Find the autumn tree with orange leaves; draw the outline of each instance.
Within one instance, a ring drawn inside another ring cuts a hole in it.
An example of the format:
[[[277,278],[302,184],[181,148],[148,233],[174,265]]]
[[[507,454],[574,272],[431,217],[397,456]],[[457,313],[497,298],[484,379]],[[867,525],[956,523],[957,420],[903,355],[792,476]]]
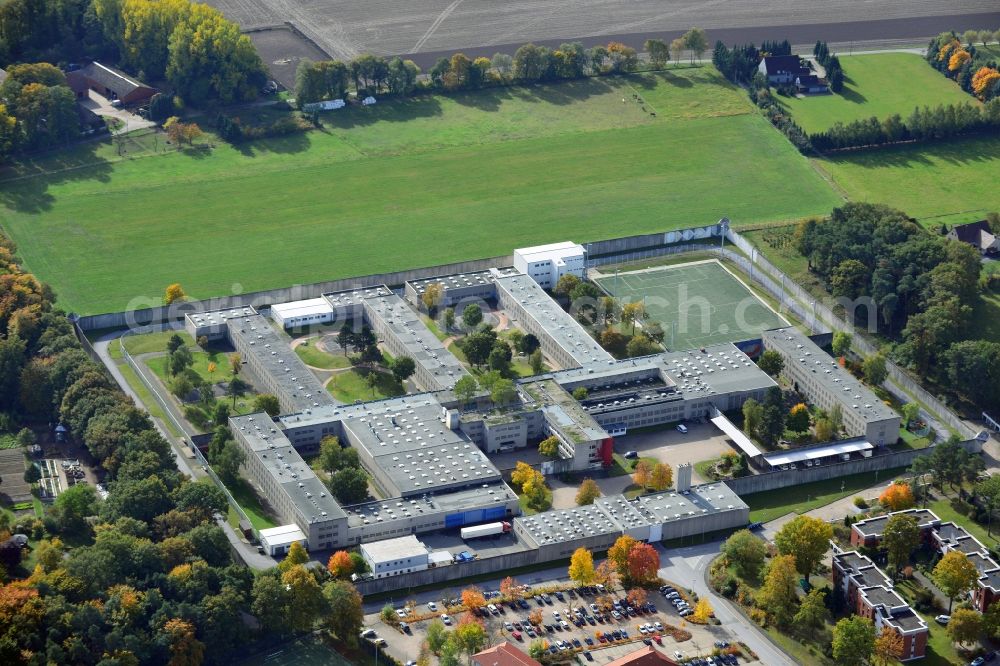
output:
[[[647,543],[639,543],[629,551],[628,560],[628,577],[631,581],[642,584],[649,583],[655,579],[660,565],[659,557],[655,548]]]
[[[486,605],[485,596],[479,588],[472,586],[464,589],[461,594],[462,604],[468,609],[477,609]]]
[[[204,656],[204,644],[196,638],[195,628],[190,622],[178,618],[174,618],[167,621],[163,629],[164,633],[169,637],[169,647],[171,656],[167,666],[200,666]]]
[[[967,61],[971,59],[971,55],[964,49],[959,49],[950,55],[948,67],[949,71],[954,72],[960,69]]]
[[[892,511],[899,511],[911,508],[915,505],[915,501],[909,485],[905,483],[896,482],[887,487],[885,491],[879,496],[879,503],[884,507]]]
[[[342,550],[334,552],[329,559],[326,567],[332,576],[339,578],[345,578],[350,576],[354,571],[354,562],[347,551]]]
[[[626,599],[629,605],[635,608],[646,605],[648,596],[646,590],[642,588],[636,587],[628,591],[626,595]]]
[[[984,66],[979,69],[973,76],[971,84],[974,94],[981,100],[985,101],[1000,93],[1000,72],[996,69]]]
[[[640,542],[628,535],[621,535],[607,551],[607,557],[620,577],[628,574],[628,557],[632,548]]]
[[[501,582],[499,589],[503,597],[509,599],[518,599],[523,596],[520,584],[512,577],[509,576],[504,578]]]

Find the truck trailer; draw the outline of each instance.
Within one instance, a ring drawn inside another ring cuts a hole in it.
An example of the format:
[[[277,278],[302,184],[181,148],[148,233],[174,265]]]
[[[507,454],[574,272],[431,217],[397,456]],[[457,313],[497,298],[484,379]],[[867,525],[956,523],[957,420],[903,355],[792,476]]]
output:
[[[510,532],[511,530],[511,524],[505,521],[497,522],[467,527],[462,528],[460,534],[462,539],[466,540],[489,536],[497,535]]]

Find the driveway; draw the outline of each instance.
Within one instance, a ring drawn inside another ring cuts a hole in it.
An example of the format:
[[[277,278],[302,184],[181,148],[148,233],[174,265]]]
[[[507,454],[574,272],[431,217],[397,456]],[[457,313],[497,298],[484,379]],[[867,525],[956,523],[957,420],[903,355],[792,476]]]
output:
[[[661,562],[660,577],[692,590],[702,597],[707,597],[722,625],[715,630],[724,627],[726,632],[748,646],[757,654],[761,662],[769,666],[796,666],[795,662],[775,645],[749,620],[745,617],[727,600],[710,589],[706,580],[707,571],[711,561],[719,552],[722,541],[683,548],[668,550],[661,545],[657,545]]]
[[[99,116],[114,118],[122,122],[122,126],[116,130],[112,130],[110,134],[122,134],[141,129],[155,126],[154,122],[143,118],[122,107],[112,106],[111,101],[92,90],[88,90],[88,99],[79,101],[80,105],[92,111]]]

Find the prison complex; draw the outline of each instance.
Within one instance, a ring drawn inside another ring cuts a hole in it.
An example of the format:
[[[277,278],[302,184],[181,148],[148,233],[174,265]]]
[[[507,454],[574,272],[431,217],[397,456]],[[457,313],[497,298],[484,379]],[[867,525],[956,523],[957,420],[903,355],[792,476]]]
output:
[[[747,524],[748,507],[723,483],[692,487],[689,466],[677,469],[677,490],[629,500],[622,496],[600,498],[593,506],[521,517],[517,496],[505,483],[489,454],[520,449],[552,435],[559,439],[558,456],[541,464],[544,473],[576,472],[610,467],[616,431],[711,416],[740,408],[749,397],[760,400],[776,383],[731,343],[617,361],[595,342],[583,327],[543,291],[565,273],[582,274],[585,257],[570,244],[519,251],[514,260],[523,270],[504,268],[405,283],[401,296],[382,284],[327,294],[321,298],[271,306],[270,320],[250,307],[187,315],[186,328],[193,337],[227,338],[241,355],[246,373],[265,391],[277,395],[283,413],[274,419],[263,413],[233,416],[228,424],[246,456],[244,471],[284,522],[299,529],[275,531],[266,545],[273,555],[284,551],[295,538],[318,550],[349,547],[496,520],[511,520],[519,547],[537,550],[541,559],[561,558],[581,546],[600,551],[624,533],[645,540],[670,539]],[[553,371],[517,381],[515,404],[494,405],[485,391],[462,404],[451,389],[467,371],[424,324],[417,312],[429,285],[439,285],[440,306],[462,308],[467,302],[494,301],[505,311],[512,324],[536,336]],[[290,347],[282,330],[315,323],[369,326],[392,355],[413,357],[418,393],[348,406],[334,399]],[[341,507],[301,457],[315,452],[326,436],[338,436],[341,445],[354,448],[383,500]],[[386,543],[384,548],[365,546],[371,556],[402,551]],[[383,576],[414,567],[384,565]],[[584,387],[588,397],[578,401],[571,392]],[[418,567],[412,555],[395,559]]]

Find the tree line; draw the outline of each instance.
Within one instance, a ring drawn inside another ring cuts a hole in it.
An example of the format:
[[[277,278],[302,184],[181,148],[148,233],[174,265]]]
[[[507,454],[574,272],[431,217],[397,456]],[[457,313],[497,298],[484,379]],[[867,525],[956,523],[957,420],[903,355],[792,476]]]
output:
[[[818,40],[815,45],[813,51],[814,56],[819,64],[825,69],[827,81],[831,91],[835,93],[839,93],[843,90],[844,76],[843,70],[838,57],[831,53],[826,42]]]
[[[252,100],[266,80],[264,67],[250,39],[213,7],[184,0],[20,0],[12,0],[0,6],[0,63],[46,62],[62,65],[92,59],[105,59],[115,62],[141,80],[152,82],[165,80],[185,103],[199,105],[211,101],[228,103]]]
[[[7,70],[7,78],[0,87],[0,156],[24,150],[39,150],[66,143],[78,137],[80,130],[75,98],[62,71],[47,63],[29,63],[10,66]]]
[[[13,526],[7,513],[0,514],[0,531],[5,539],[13,531],[30,535],[36,566],[25,571],[20,549],[4,548],[0,556],[0,599],[4,620],[0,625],[0,662],[6,664],[69,663],[87,665],[189,663],[224,663],[259,639],[312,630],[318,624],[345,642],[356,642],[362,619],[361,598],[352,585],[324,569],[307,569],[301,557],[287,558],[279,567],[257,575],[233,562],[228,538],[215,523],[214,514],[227,511],[226,497],[215,485],[186,479],[176,468],[173,449],[149,420],[82,349],[65,314],[55,306],[53,292],[20,267],[12,242],[0,236],[0,427],[11,429],[23,424],[65,424],[72,440],[83,445],[105,473],[108,497],[101,501],[92,486],[80,483],[63,491],[40,519],[23,518]],[[260,624],[245,622],[249,614]]]
[[[970,339],[973,310],[980,300],[983,286],[979,253],[973,247],[925,230],[901,212],[880,204],[850,203],[834,210],[827,220],[807,220],[800,223],[795,232],[796,249],[807,258],[810,270],[824,280],[833,296],[851,299],[870,298],[875,309],[874,320],[869,323],[867,307],[858,308],[854,314],[858,325],[874,324],[882,335],[892,340],[892,356],[927,377],[935,378],[982,406],[1000,406],[1000,365],[1000,344]]]
[[[407,95],[417,92],[437,90],[449,91],[472,90],[490,87],[571,80],[585,77],[634,72],[640,67],[640,59],[637,50],[620,42],[586,48],[579,42],[568,42],[554,49],[529,43],[519,47],[514,54],[497,53],[490,57],[471,58],[462,53],[439,58],[427,73],[427,80],[420,80],[421,70],[410,60],[363,54],[348,62],[302,60],[297,68],[295,90],[296,103],[300,108],[305,104],[346,97],[352,85],[359,97],[378,94]],[[662,69],[670,60],[679,61],[685,51],[691,53],[691,64],[707,50],[707,39],[704,29],[693,28],[669,44],[659,39],[645,40],[644,47],[652,69]]]
[[[968,103],[941,105],[934,108],[918,107],[904,120],[898,113],[881,120],[876,117],[854,121],[846,124],[838,122],[827,130],[809,135],[810,144],[817,150],[838,150],[873,147],[911,141],[927,141],[948,139],[964,135],[988,133],[992,134],[1000,131],[1000,99],[995,98],[981,106]]]
[[[1000,96],[1000,68],[997,63],[997,58],[989,50],[976,48],[977,41],[984,48],[991,40],[1000,41],[1000,29],[994,32],[986,30],[981,31],[969,30],[960,36],[954,32],[945,32],[932,39],[928,46],[925,56],[929,64],[945,76],[954,80],[966,92],[985,102]]]

